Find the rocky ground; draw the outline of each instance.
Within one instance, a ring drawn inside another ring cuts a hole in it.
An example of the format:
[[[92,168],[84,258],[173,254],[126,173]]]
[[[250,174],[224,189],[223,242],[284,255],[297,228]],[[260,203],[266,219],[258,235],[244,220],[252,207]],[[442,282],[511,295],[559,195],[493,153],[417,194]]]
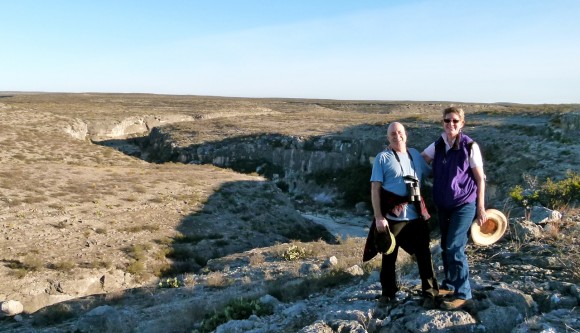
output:
[[[388,103],[299,100],[263,100],[176,96],[77,94],[0,94],[1,131],[0,136],[0,222],[1,230],[0,301],[15,301],[23,305],[23,311],[0,318],[1,332],[187,332],[206,330],[209,321],[234,298],[258,299],[272,307],[272,314],[230,321],[216,329],[220,332],[406,332],[476,332],[579,331],[578,314],[578,211],[568,206],[561,221],[529,225],[511,215],[510,233],[498,244],[488,248],[470,247],[475,301],[469,311],[450,312],[420,307],[411,257],[400,255],[402,291],[397,307],[377,308],[374,297],[380,293],[376,260],[363,265],[360,261],[368,212],[353,209],[344,211],[326,204],[309,206],[285,195],[273,183],[255,174],[243,174],[207,165],[187,165],[179,163],[153,164],[111,148],[126,144],[126,137],[142,135],[157,126],[173,126],[176,146],[260,133],[269,129],[281,134],[303,136],[336,134],[358,136],[377,135],[368,125],[381,127],[393,120],[404,120],[419,147],[433,139],[430,133],[444,103]],[[580,147],[565,134],[575,130],[573,121],[563,121],[576,106],[538,106],[466,105],[474,113],[470,131],[495,152],[485,158],[496,163],[494,184],[521,182],[521,170],[541,176],[561,174],[567,169],[576,170]],[[298,256],[288,261],[292,245]],[[434,258],[438,261],[437,242],[433,243]],[[109,146],[92,140],[109,140]],[[544,129],[556,126],[547,136]],[[506,199],[498,195],[497,204]]]
[[[179,288],[141,288],[122,295],[94,295],[61,303],[22,318],[20,322],[4,319],[3,330],[14,332],[74,332],[78,330],[90,332],[192,332],[203,328],[209,317],[200,318],[205,306],[219,309],[230,300],[253,297],[272,307],[273,314],[228,321],[217,327],[217,332],[541,332],[573,332],[580,329],[579,311],[580,293],[577,269],[563,259],[562,250],[579,252],[580,213],[575,210],[558,222],[561,233],[555,234],[549,231],[554,222],[537,224],[513,218],[506,236],[490,247],[468,246],[474,293],[474,303],[463,311],[446,311],[431,307],[425,307],[419,293],[418,273],[412,258],[402,252],[399,259],[401,289],[396,303],[383,308],[376,302],[380,289],[376,267],[366,267],[352,257],[362,253],[364,238],[348,238],[338,245],[331,245],[325,242],[281,244],[230,255],[209,261],[205,273],[187,275],[179,280]],[[342,283],[313,291],[307,288],[338,267],[342,267],[348,277]],[[306,256],[295,260],[285,260],[284,255],[292,245],[305,250]],[[441,276],[442,270],[437,241],[432,246],[437,274]],[[73,309],[79,315],[62,321],[64,309]],[[371,265],[376,266],[377,257]]]

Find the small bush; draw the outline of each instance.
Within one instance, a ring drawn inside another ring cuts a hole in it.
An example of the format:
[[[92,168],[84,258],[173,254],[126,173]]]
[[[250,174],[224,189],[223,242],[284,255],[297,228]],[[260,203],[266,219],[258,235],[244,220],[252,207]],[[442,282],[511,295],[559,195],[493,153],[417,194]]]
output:
[[[70,261],[63,261],[50,265],[50,268],[55,270],[62,271],[69,271],[73,269],[76,266],[74,262]]]
[[[107,269],[112,267],[113,265],[111,261],[105,260],[94,260],[96,261],[89,262],[82,265],[83,268],[100,269],[102,268]]]
[[[217,272],[212,272],[207,275],[206,285],[209,287],[216,288],[224,288],[231,284],[231,282],[223,273]]]
[[[158,285],[161,288],[178,288],[180,287],[180,283],[176,276],[172,278],[166,278],[165,280],[161,280]]]
[[[528,209],[535,205],[539,204],[550,209],[561,209],[568,206],[571,203],[575,203],[580,202],[580,174],[574,172],[569,170],[566,174],[565,178],[559,181],[554,181],[548,177],[544,183],[538,185],[535,179],[532,182],[528,181],[529,188],[525,189],[520,185],[516,185],[510,190],[509,195],[512,200],[523,207]]]
[[[306,249],[302,247],[298,247],[297,245],[291,245],[282,255],[283,258],[288,261],[292,261],[301,259],[306,257]]]
[[[127,272],[134,275],[141,275],[145,270],[145,266],[143,262],[138,260],[136,260],[127,267]]]
[[[231,320],[241,320],[246,319],[253,315],[260,316],[264,316],[273,314],[273,308],[269,305],[264,304],[256,299],[249,299],[239,298],[231,301],[221,310],[206,316],[202,323],[201,332],[213,332],[218,326]]]
[[[10,271],[9,272],[9,276],[11,276],[20,279],[25,277],[27,273],[27,271],[23,269],[19,268],[17,269],[13,269]]]
[[[250,264],[250,266],[256,266],[261,264],[265,262],[265,258],[263,254],[261,253],[254,253],[249,256]]]
[[[137,260],[141,260],[145,259],[147,250],[151,249],[150,248],[150,245],[132,245],[127,251],[130,256],[134,259]]]
[[[27,256],[22,262],[22,268],[25,269],[29,271],[39,271],[42,267],[43,269],[44,265],[41,259],[37,257],[33,256]]]
[[[580,202],[580,174],[576,173],[572,171],[568,171],[565,178],[559,181],[554,181],[549,177],[544,184],[543,184],[539,193],[539,201],[543,203],[546,207],[554,209],[560,209],[566,206],[572,202]]]
[[[143,231],[147,231],[154,232],[159,230],[159,226],[153,225],[139,225],[137,226],[133,226],[122,229],[122,231],[126,231],[128,232],[135,233]]]
[[[167,277],[174,276],[177,274],[189,273],[198,271],[202,266],[198,264],[196,257],[185,261],[176,261],[170,264],[165,263],[157,264],[154,270],[154,275],[158,277]]]
[[[179,233],[173,238],[175,243],[190,243],[195,244],[207,238],[209,238],[208,236],[189,234],[191,235],[187,235],[180,233]]]

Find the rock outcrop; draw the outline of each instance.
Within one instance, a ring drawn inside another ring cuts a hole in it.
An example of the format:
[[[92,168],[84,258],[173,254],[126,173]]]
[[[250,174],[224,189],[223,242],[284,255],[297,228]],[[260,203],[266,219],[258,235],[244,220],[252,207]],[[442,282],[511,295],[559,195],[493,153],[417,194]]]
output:
[[[210,164],[249,173],[256,172],[276,181],[281,181],[287,184],[287,190],[292,193],[297,194],[310,192],[314,196],[319,193],[310,191],[315,185],[312,176],[324,173],[332,174],[340,171],[359,166],[366,166],[370,169],[370,163],[375,156],[384,146],[384,133],[380,134],[384,129],[378,126],[371,129],[377,133],[376,139],[356,139],[338,136],[330,136],[307,138],[269,134],[228,139],[218,142],[211,142],[183,147],[177,145],[172,137],[171,131],[163,128],[154,128],[149,135],[148,146],[146,150],[148,159],[155,162],[166,162],[170,161],[195,164]]]

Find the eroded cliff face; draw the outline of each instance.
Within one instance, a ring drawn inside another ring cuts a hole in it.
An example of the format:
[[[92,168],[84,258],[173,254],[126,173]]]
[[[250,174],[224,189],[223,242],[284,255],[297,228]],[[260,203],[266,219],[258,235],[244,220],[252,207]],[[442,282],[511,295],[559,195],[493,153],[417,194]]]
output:
[[[345,194],[344,189],[338,188],[349,174],[364,186],[370,176],[371,160],[385,145],[386,124],[368,124],[353,126],[347,130],[324,135],[301,136],[290,133],[258,133],[247,130],[244,126],[237,127],[236,122],[202,124],[203,120],[180,116],[166,117],[154,116],[132,117],[119,121],[113,121],[107,124],[77,121],[64,130],[75,138],[91,140],[154,163],[175,162],[193,164],[209,164],[245,173],[258,173],[276,182],[280,188],[296,196],[302,196],[327,203],[334,203]],[[580,112],[573,111],[565,113],[547,115],[471,114],[465,129],[482,147],[488,178],[488,195],[490,200],[501,197],[509,187],[519,181],[522,173],[534,174],[541,178],[564,174],[567,169],[576,170],[573,159],[564,159],[559,164],[537,165],[563,155],[575,156],[579,152],[576,144],[580,126]],[[410,146],[421,150],[439,136],[441,130],[437,123],[428,121],[420,122],[407,122]],[[170,125],[177,124],[198,124],[190,127]],[[546,156],[538,157],[534,151]]]
[[[308,138],[272,134],[231,138],[218,142],[210,142],[182,147],[177,145],[171,136],[171,132],[160,127],[152,129],[143,158],[150,161],[160,163],[169,161],[194,164],[212,164],[219,167],[228,168],[247,173],[255,172],[283,184],[284,189],[294,194],[309,194],[322,200],[331,200],[336,194],[330,186],[315,183],[317,178],[324,177],[330,178],[336,173],[363,166],[371,167],[371,161],[384,146],[384,130],[380,125],[375,128],[377,132],[376,139],[358,139],[338,136],[328,136]]]
[[[63,130],[74,138],[81,140],[101,141],[115,139],[126,139],[133,136],[146,135],[156,126],[187,121],[192,121],[193,117],[189,116],[168,114],[170,115],[153,115],[133,116],[118,120],[84,121],[78,118],[72,119],[70,123]]]

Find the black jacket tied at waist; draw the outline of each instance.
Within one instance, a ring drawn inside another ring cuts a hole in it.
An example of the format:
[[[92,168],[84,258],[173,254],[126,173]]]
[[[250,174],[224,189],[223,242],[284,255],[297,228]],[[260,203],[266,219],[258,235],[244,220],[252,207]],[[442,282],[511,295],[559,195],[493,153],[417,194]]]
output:
[[[388,212],[391,212],[398,209],[405,204],[414,204],[416,209],[420,214],[420,218],[426,222],[430,217],[422,196],[420,201],[416,201],[412,203],[408,202],[408,198],[404,196],[400,196],[394,193],[385,190],[381,186],[380,193],[381,215],[386,216]],[[375,245],[375,237],[377,237],[376,222],[375,218],[373,218],[365,244],[363,256],[363,262],[370,260],[376,256],[379,252]]]

